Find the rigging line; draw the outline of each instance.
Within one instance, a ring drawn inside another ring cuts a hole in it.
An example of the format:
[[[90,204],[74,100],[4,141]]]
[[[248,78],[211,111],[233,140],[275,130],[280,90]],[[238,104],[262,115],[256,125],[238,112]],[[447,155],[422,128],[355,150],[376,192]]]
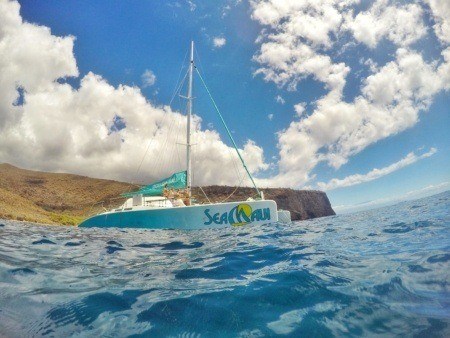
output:
[[[199,68],[199,70],[200,68],[203,74],[204,69],[203,64],[202,64],[200,56],[196,49],[194,49],[195,54],[196,56],[196,60],[198,60],[195,64],[194,66],[198,64]]]
[[[172,96],[170,103],[169,101],[169,105],[170,107],[174,99],[177,95],[177,93],[179,94],[185,81],[188,74],[188,72],[187,70],[183,79],[180,83],[180,84],[176,89],[176,91],[173,97]]]
[[[233,165],[237,178],[240,183],[239,182],[239,186],[241,186],[245,176],[245,174],[241,173],[241,169],[237,162],[238,162],[238,159],[234,156],[233,155],[232,150],[231,148],[227,146],[227,149]],[[203,68],[201,62],[200,57],[196,50],[195,50],[199,63],[199,69],[201,69]],[[236,191],[236,189],[232,194],[225,199],[225,201],[229,199]]]
[[[199,186],[199,188],[206,198],[211,205],[212,203],[211,201],[201,186]]]
[[[180,168],[182,167],[180,154],[179,152],[179,148],[178,146],[181,127],[181,120],[178,120],[178,123],[176,129],[176,135],[177,133],[175,146],[177,157],[178,155],[178,164]],[[187,76],[189,72],[189,68],[185,74],[183,80],[178,89],[178,104],[179,102],[181,108],[181,102],[181,91],[184,83],[185,83]],[[188,103],[186,103],[186,107],[180,112],[184,112],[187,116],[187,109]]]
[[[231,157],[232,163],[234,168],[236,172],[239,183],[237,187],[240,187],[241,186],[243,181],[246,176],[245,175],[241,175],[241,173],[232,152],[231,147],[226,146],[230,157]],[[220,202],[222,203],[229,199],[237,190],[237,188],[229,195],[229,196],[222,201]]]
[[[169,103],[169,107],[171,106],[174,99],[179,91],[180,91],[183,84],[186,79],[188,72],[186,72],[185,76],[181,82],[179,82],[184,66],[188,51],[187,50],[181,66],[180,70],[175,87],[175,89],[171,99]],[[149,141],[148,145],[139,165],[136,172],[134,176],[135,176],[136,179],[139,173],[143,163],[153,141],[156,137],[158,131],[157,129],[154,135]],[[168,113],[164,113],[163,119],[161,125],[163,125],[167,117]],[[131,191],[131,187],[130,186],[129,191]],[[133,181],[130,183],[134,184]]]
[[[140,170],[145,159],[150,148],[158,132],[158,130],[157,129],[153,137],[150,139],[145,152],[142,158],[137,170],[135,174],[135,178],[139,174]],[[180,85],[171,100],[169,104],[169,106],[171,106],[173,100],[176,95],[176,94],[181,88],[186,78],[187,74],[186,72],[186,74]],[[161,125],[164,125],[165,120],[166,120],[169,113],[166,112],[163,117],[163,119]],[[130,186],[129,191],[131,191],[131,187]]]
[[[172,154],[170,161],[170,164],[174,164],[175,155],[178,155],[179,164],[181,165],[181,161],[180,159],[177,145],[179,134],[178,132],[180,123],[180,119],[179,118],[176,124],[176,125],[173,123],[171,124],[169,132],[164,144],[164,148],[168,147],[167,142],[168,142],[168,138],[169,136],[172,132],[173,127],[175,127],[176,137],[176,141],[174,145],[175,149],[172,150],[175,150],[171,152]],[[175,94],[180,94],[182,89],[183,85],[184,84],[188,74],[188,71],[187,71],[177,90]],[[177,116],[174,116],[174,122],[176,117]],[[179,95],[178,96],[178,100],[180,100]],[[174,99],[174,98],[175,97],[171,98]]]
[[[235,157],[232,154],[231,148],[227,147],[236,173],[239,180],[242,181],[242,178],[241,180],[242,175],[239,169],[239,166],[237,165]],[[198,68],[202,70],[203,72],[203,68],[200,56],[196,49],[194,51],[196,55],[198,61],[197,64],[198,64]]]
[[[232,148],[226,145],[225,145],[227,149],[228,153],[234,168],[236,175],[239,180],[241,180],[242,175],[243,176],[240,169],[241,169],[237,162],[238,162],[238,160],[232,150]]]
[[[176,166],[176,147],[177,147],[175,138],[178,136],[178,132],[177,127],[180,120],[180,119],[177,115],[173,115],[173,122],[166,139],[167,139],[167,143],[165,147],[162,149],[165,149],[165,152],[167,156],[165,157],[166,161],[165,162],[167,167],[172,169],[170,170],[173,171],[177,170]],[[161,161],[162,165],[163,161]]]
[[[240,181],[238,185],[239,186],[236,186],[234,190],[230,195],[220,202],[220,203],[224,203],[225,202],[234,195],[239,188],[240,188],[244,178],[244,176],[242,176]]]
[[[161,137],[157,140],[158,144],[158,148],[159,150],[156,154],[153,161],[152,162],[152,171],[153,169],[158,176],[160,174],[160,170],[162,166],[162,161],[164,152],[166,149],[165,147],[167,142],[174,119],[174,115],[172,113],[166,125],[167,126],[162,126],[161,133]],[[161,150],[162,148],[164,151]]]
[[[227,126],[218,107],[209,90],[205,82],[198,69],[194,66],[198,75],[199,75],[200,79],[204,86],[222,122],[227,132],[227,133],[231,140],[240,159],[253,185],[259,196],[261,196],[261,194],[258,188],[257,187],[255,182],[242,157],[232,136],[230,131]]]
[[[242,177],[242,173],[241,175],[240,169],[237,163],[236,164],[236,159],[232,154],[232,150],[228,147],[227,147],[236,173],[238,179],[241,181],[243,180]],[[195,48],[194,52],[198,61],[198,62],[195,63],[198,64],[198,68],[202,70],[202,73],[204,68],[203,67],[200,56],[196,49]]]
[[[227,146],[228,151],[233,164],[233,166],[236,172],[238,179],[242,179],[241,178],[243,175],[241,173],[235,157],[232,152],[231,147],[229,147]]]
[[[181,65],[180,71],[178,75],[178,76],[174,90],[174,92],[170,101],[169,106],[170,106],[173,100],[176,95],[177,94],[179,81],[184,67],[185,65],[186,58],[189,51],[190,50],[186,50],[186,52]],[[184,82],[184,81],[185,80],[181,81]]]
[[[179,169],[178,165],[180,164],[178,149],[178,138],[179,132],[180,118],[177,118],[174,125],[174,134],[176,135],[176,139],[173,143],[170,151],[172,152],[171,160],[170,164],[173,166],[173,170],[177,172],[180,171],[177,169]]]
[[[180,169],[182,167],[180,154],[179,151],[179,146],[178,148],[179,142],[179,138],[181,127],[181,118],[180,120],[179,118],[177,127],[176,131],[176,135],[177,133],[175,148],[176,146],[176,151],[178,159],[178,165]]]
[[[156,163],[157,163],[157,172],[161,172],[162,170],[163,165],[162,160],[163,160],[164,152],[168,148],[167,145],[169,141],[169,138],[172,133],[173,127],[175,123],[176,116],[174,113],[172,116],[172,119],[170,123],[169,128],[167,131],[167,133],[161,148],[164,151],[159,151]]]
[[[241,185],[244,179],[244,175],[240,172],[240,167],[237,162],[237,159],[233,156],[231,148],[227,146],[227,149],[231,159],[237,177],[239,182],[240,182],[239,186]],[[200,55],[197,51],[197,49],[193,49],[196,56],[198,68],[203,72],[204,68],[201,60]],[[235,190],[230,196],[226,198],[226,200],[230,198],[235,192]]]
[[[195,170],[192,170],[193,166],[192,164],[191,167],[191,189],[193,185],[194,186],[196,179]],[[192,152],[191,157],[192,162],[195,166],[195,152]]]

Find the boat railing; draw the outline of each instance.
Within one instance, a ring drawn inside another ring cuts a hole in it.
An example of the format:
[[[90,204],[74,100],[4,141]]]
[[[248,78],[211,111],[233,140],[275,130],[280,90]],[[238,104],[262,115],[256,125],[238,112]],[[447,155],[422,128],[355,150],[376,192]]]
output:
[[[157,207],[161,207],[165,206],[163,205],[166,200],[167,199],[158,199],[156,200],[147,201],[145,200],[144,199],[143,206],[151,207],[152,206]],[[158,203],[157,204],[157,205],[154,204]]]
[[[92,204],[89,210],[88,215],[89,217],[99,213],[99,211],[107,212],[111,210],[118,211],[116,212],[127,210],[131,210],[139,205],[126,205],[125,201],[127,200],[123,201],[124,197],[116,197],[106,200],[98,201]],[[161,197],[160,199],[145,200],[145,196],[140,206],[148,207],[161,208],[167,207],[167,201],[169,201],[174,205],[172,206],[177,206],[173,199],[165,197]],[[124,202],[120,204],[116,202],[121,200]]]
[[[108,211],[112,209],[116,209],[118,206],[116,201],[119,201],[125,199],[122,197],[114,197],[107,200],[98,201],[92,204],[89,210],[88,215],[88,216],[92,216],[96,214],[101,210],[104,212]]]

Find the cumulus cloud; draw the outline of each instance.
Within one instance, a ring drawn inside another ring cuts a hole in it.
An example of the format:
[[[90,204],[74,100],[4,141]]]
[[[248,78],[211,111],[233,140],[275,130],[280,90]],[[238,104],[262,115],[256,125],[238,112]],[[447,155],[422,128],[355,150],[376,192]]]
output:
[[[365,10],[357,10],[357,1],[322,1],[304,0],[300,1],[254,0],[250,2],[252,7],[252,18],[261,24],[263,28],[257,42],[260,46],[253,60],[260,65],[255,75],[262,75],[264,80],[291,91],[296,91],[300,82],[309,77],[322,83],[327,93],[314,102],[308,115],[304,114],[305,106],[302,102],[293,107],[298,118],[278,134],[278,146],[280,150],[279,173],[263,183],[274,186],[302,186],[314,178],[313,171],[319,163],[324,162],[337,170],[352,156],[360,152],[370,145],[413,126],[419,121],[419,114],[427,110],[437,93],[450,89],[450,47],[445,47],[445,30],[447,7],[438,0],[431,5],[436,33],[443,43],[440,60],[425,61],[420,51],[415,50],[410,46],[427,34],[424,18],[423,3],[401,4],[386,0],[377,0]],[[397,49],[392,59],[383,64],[369,63],[369,76],[362,80],[361,91],[351,100],[345,100],[343,95],[350,69],[341,56],[337,62],[333,51],[338,44],[363,44],[372,49],[376,48],[382,39],[386,39]]]
[[[325,83],[330,90],[340,90],[345,84],[345,79],[350,69],[343,63],[333,63],[331,58],[323,52],[332,47],[332,38],[338,31],[344,19],[344,15],[338,9],[345,6],[352,1],[343,2],[333,1],[277,1],[273,0],[263,1],[252,0],[251,4],[253,9],[252,18],[271,29],[263,31],[257,41],[264,41],[261,45],[259,53],[255,55],[254,60],[263,66],[255,72],[263,75],[266,81],[272,81],[281,87],[287,85],[289,90],[295,90],[299,82],[308,76],[312,76],[317,80]]]
[[[387,0],[378,0],[371,6],[369,10],[358,13],[355,17],[347,14],[344,28],[349,29],[352,33],[357,41],[364,43],[370,47],[375,48],[380,40],[385,37],[394,43],[400,46],[406,46],[418,40],[426,34],[426,29],[422,17],[423,11],[422,7],[417,4],[392,4]]]
[[[156,76],[153,72],[153,71],[146,69],[142,75],[141,74],[142,85],[144,88],[152,86],[156,83]]]
[[[270,121],[273,119],[274,115],[275,114],[268,114],[268,116],[267,116]]]
[[[351,186],[363,183],[372,181],[392,173],[403,168],[412,164],[422,159],[428,158],[436,153],[438,149],[432,148],[427,152],[418,156],[413,152],[408,153],[405,157],[398,161],[390,165],[380,169],[376,168],[365,174],[356,174],[348,176],[342,179],[335,178],[326,183],[322,182],[317,183],[319,188],[327,191],[339,188]]]
[[[426,3],[428,3],[431,9],[435,23],[433,27],[436,35],[441,41],[444,44],[450,44],[450,1],[446,0],[425,0]]]
[[[223,37],[214,37],[213,40],[213,44],[215,48],[222,48],[226,43],[226,39]]]
[[[285,103],[285,99],[280,95],[277,95],[275,98],[276,102],[282,105],[286,104]]]
[[[294,109],[298,117],[301,117],[305,111],[306,109],[306,103],[304,102],[302,102],[295,105],[294,104]]]
[[[186,0],[187,3],[191,12],[195,11],[197,7],[196,3],[194,1],[190,0]]]
[[[449,4],[447,0],[426,0],[426,5],[418,2],[407,3],[379,0],[360,11],[359,0],[284,0],[251,0],[251,17],[263,26],[257,41],[258,50],[253,57],[259,68],[254,73],[288,91],[295,91],[305,78],[311,78],[323,85],[327,93],[308,105],[307,115],[305,102],[294,104],[295,118],[288,127],[278,132],[278,175],[257,181],[262,185],[298,187],[312,182],[316,166],[321,162],[338,169],[352,157],[370,145],[413,126],[419,121],[420,113],[426,111],[437,93],[450,89]],[[71,86],[65,79],[80,76],[73,52],[75,38],[71,36],[59,37],[52,35],[49,28],[24,22],[20,16],[18,2],[0,0],[0,145],[0,160],[29,168],[79,173],[91,176],[130,180],[149,181],[182,169],[185,158],[184,148],[176,144],[183,142],[185,118],[180,112],[148,102],[137,87],[110,85],[106,79],[94,73],[82,74],[79,87]],[[201,119],[195,115],[193,124],[195,149],[194,168],[202,174],[194,177],[194,184],[236,184],[236,176],[241,176],[234,151],[220,137],[216,130],[203,130]],[[342,56],[334,53],[337,46],[362,44],[369,49],[376,49],[382,40],[392,44],[396,50],[385,63],[366,60],[369,75],[361,81],[360,92],[350,99],[345,99],[344,92],[349,74],[353,71]],[[262,148],[251,140],[241,149],[251,171],[255,173],[268,169]],[[413,46],[427,34],[435,34],[440,41],[441,55],[437,60],[428,60]],[[141,174],[137,177],[132,176],[148,146],[148,155]],[[144,87],[155,83],[156,76],[150,71],[142,77]],[[217,49],[227,44],[225,37],[216,37],[213,42]],[[424,15],[429,12],[433,28],[427,30]],[[281,95],[277,102],[283,104]],[[153,139],[149,146],[148,137]]]
[[[0,161],[33,169],[76,173],[96,177],[142,182],[151,181],[185,168],[185,148],[179,145],[185,139],[186,117],[167,106],[157,106],[147,101],[138,87],[122,85],[114,87],[104,78],[91,72],[80,78],[80,86],[76,88],[66,82],[66,78],[79,76],[73,49],[75,38],[70,36],[60,37],[52,35],[50,29],[23,21],[19,14],[20,6],[16,1],[2,1],[0,3],[0,102]],[[237,170],[223,170],[223,168],[236,168],[237,159],[233,149],[226,145],[215,130],[203,130],[199,116],[193,116],[193,142],[196,143],[193,166],[200,175],[194,176],[194,184],[236,184]],[[267,168],[262,148],[249,140],[241,150],[250,170],[254,173]],[[136,177],[136,169],[148,147],[148,153],[140,174]]]

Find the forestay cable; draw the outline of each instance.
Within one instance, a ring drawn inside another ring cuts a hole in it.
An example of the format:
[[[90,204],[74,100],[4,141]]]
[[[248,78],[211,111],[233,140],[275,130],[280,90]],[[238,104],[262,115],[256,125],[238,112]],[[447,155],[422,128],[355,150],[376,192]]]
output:
[[[235,149],[240,159],[242,164],[246,171],[255,189],[261,198],[261,194],[255,183],[255,182],[251,174],[246,165],[244,160],[241,155],[237,146],[231,134],[230,130],[229,130],[221,113],[205,82],[198,69],[195,65],[194,67],[195,69],[200,78],[200,79],[206,90],[213,104],[215,109],[219,116],[224,126],[229,137],[232,142]]]

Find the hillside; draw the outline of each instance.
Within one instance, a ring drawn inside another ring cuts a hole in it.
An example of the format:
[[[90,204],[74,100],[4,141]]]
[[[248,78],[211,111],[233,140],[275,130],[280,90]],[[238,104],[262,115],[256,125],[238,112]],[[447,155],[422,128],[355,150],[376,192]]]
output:
[[[8,164],[0,164],[0,218],[20,220],[52,224],[77,224],[86,217],[102,210],[117,206],[123,203],[124,199],[119,197],[121,193],[136,189],[136,185],[109,180],[97,179],[76,175],[41,172],[21,169]],[[281,209],[291,210],[293,220],[299,220],[335,214],[325,193],[318,191],[300,191],[289,189],[264,189],[266,199],[275,199]],[[255,191],[250,188],[239,188],[223,186],[210,186],[203,189],[211,201],[222,201],[235,191],[228,201],[244,200],[253,195]],[[200,202],[207,202],[206,196],[197,188],[193,188],[193,196]]]
[[[106,204],[120,204],[124,199],[115,200],[122,192],[137,188],[129,184],[109,180],[95,179],[77,175],[40,172],[21,169],[8,164],[0,164],[0,218],[23,220],[54,224],[60,223],[67,224],[76,224],[92,212],[96,212],[102,209],[101,201],[106,201]]]

